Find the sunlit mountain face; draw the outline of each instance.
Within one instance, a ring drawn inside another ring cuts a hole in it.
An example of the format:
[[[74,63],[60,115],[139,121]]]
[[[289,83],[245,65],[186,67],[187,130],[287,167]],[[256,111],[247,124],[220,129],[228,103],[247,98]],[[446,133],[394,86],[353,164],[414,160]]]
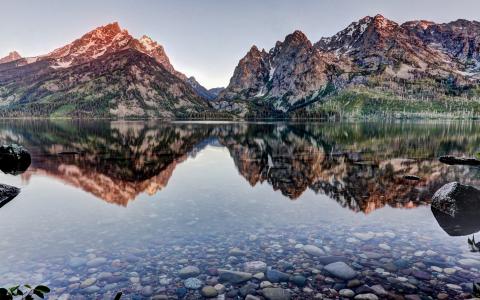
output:
[[[441,154],[474,153],[480,142],[480,135],[468,124],[439,125],[434,123],[418,124],[243,124],[161,124],[153,122],[82,122],[18,121],[7,125],[0,123],[0,138],[5,142],[22,144],[32,152],[32,164],[28,171],[20,175],[27,183],[32,176],[43,176],[53,178],[89,193],[109,203],[126,206],[143,193],[151,195],[161,192],[169,183],[178,165],[202,152],[206,146],[220,147],[227,150],[239,173],[254,189],[266,184],[283,195],[286,200],[301,201],[304,193],[311,190],[318,195],[326,195],[340,205],[356,212],[369,213],[386,205],[397,208],[410,208],[430,203],[432,194],[444,184],[461,178],[465,184],[480,184],[480,174],[476,168],[446,166],[436,159]],[[419,180],[404,179],[406,175],[418,176]]]

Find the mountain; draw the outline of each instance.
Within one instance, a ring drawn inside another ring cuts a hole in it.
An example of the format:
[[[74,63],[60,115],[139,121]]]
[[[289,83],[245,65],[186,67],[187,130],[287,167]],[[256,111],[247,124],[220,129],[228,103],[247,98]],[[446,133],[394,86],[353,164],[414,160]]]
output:
[[[244,58],[242,58],[236,68],[228,86],[218,97],[222,100],[248,100],[258,98],[269,99],[273,109],[286,111],[299,104],[315,98],[321,93],[327,90],[330,82],[335,75],[342,62],[329,53],[322,52],[315,48],[302,31],[297,31],[287,36],[283,42],[278,42],[268,53],[253,46]]]
[[[6,63],[18,60],[22,58],[20,54],[18,52],[14,51],[12,51],[6,56],[2,58],[0,58],[0,64]]]
[[[439,24],[427,21],[413,21],[399,24],[380,15],[368,16],[352,23],[348,27],[331,37],[321,39],[313,44],[300,30],[288,35],[283,42],[279,42],[268,52],[253,46],[239,62],[227,87],[219,96],[214,105],[217,109],[234,112],[244,116],[267,116],[277,113],[291,115],[300,112],[321,112],[341,115],[345,112],[359,115],[385,113],[402,113],[407,109],[413,113],[434,111],[462,115],[480,113],[477,103],[480,99],[480,23],[475,21],[458,20],[454,22]],[[448,105],[449,100],[462,101],[462,105]]]
[[[136,39],[115,22],[95,29],[69,44],[42,56],[22,59],[0,65],[0,116],[28,116],[32,115],[51,116],[90,117],[158,117],[164,118],[183,117],[210,110],[209,104],[200,97],[187,82],[187,77],[173,68],[162,46],[146,36]]]
[[[223,90],[223,88],[216,88],[208,90],[198,82],[195,78],[195,77],[192,76],[188,78],[187,77],[186,81],[195,91],[198,95],[207,100],[212,100],[216,98],[221,90]]]
[[[226,88],[223,87],[215,87],[217,88],[212,88],[207,91],[212,95],[214,99]]]

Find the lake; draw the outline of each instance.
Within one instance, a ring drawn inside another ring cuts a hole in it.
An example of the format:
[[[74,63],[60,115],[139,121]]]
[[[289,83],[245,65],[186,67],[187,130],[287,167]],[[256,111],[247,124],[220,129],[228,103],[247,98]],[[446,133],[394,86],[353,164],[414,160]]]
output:
[[[5,120],[0,122],[0,142],[24,145],[32,154],[32,163],[26,172],[14,175],[1,173],[0,182],[22,188],[20,194],[0,210],[0,286],[43,283],[52,288],[49,299],[111,299],[120,290],[126,299],[200,299],[202,286],[216,286],[202,292],[223,299],[243,299],[248,295],[273,299],[316,299],[368,294],[371,299],[409,295],[408,299],[440,298],[458,299],[472,294],[472,283],[480,280],[480,253],[471,252],[466,241],[472,230],[435,214],[430,207],[432,195],[445,184],[454,181],[480,187],[480,168],[444,165],[437,160],[440,155],[474,156],[480,149],[480,124],[472,122],[330,123],[176,123],[144,122]],[[480,218],[468,221],[479,229]],[[404,179],[405,174],[418,176],[419,180]],[[461,233],[451,237],[451,226]],[[225,273],[224,269],[250,273]]]

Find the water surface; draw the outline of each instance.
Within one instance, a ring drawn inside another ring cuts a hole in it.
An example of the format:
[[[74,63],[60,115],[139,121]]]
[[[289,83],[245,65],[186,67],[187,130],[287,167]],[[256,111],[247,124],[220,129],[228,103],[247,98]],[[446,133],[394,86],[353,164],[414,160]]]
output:
[[[243,270],[245,261],[263,261],[272,269],[307,277],[306,289],[291,283],[273,283],[290,291],[293,297],[299,299],[311,298],[319,293],[332,297],[347,285],[357,293],[372,292],[367,289],[379,285],[389,294],[428,296],[444,293],[453,299],[472,292],[472,281],[479,280],[480,253],[470,253],[465,236],[450,236],[438,223],[429,206],[433,193],[444,184],[453,181],[480,186],[479,168],[463,166],[447,166],[438,161],[438,156],[447,154],[473,156],[480,148],[480,126],[475,123],[264,123],[185,123],[131,122],[41,121],[24,120],[0,122],[0,142],[21,144],[32,153],[32,164],[26,172],[17,175],[1,174],[0,182],[21,187],[21,194],[0,210],[0,285],[5,286],[19,283],[46,284],[52,288],[51,298],[92,299],[110,298],[116,291],[124,291],[126,298],[142,299],[157,295],[195,299],[201,297],[198,290],[182,290],[186,282],[177,275],[180,268],[190,265],[200,267],[201,273],[198,278],[205,284],[217,284],[216,268]],[[358,272],[357,282],[336,278],[324,270],[324,258],[339,257]],[[325,254],[320,257],[312,257],[302,250],[303,245],[317,245]],[[227,288],[226,298],[243,286],[224,283]],[[250,283],[256,285],[250,294],[261,294],[260,280],[252,279]],[[419,176],[418,182],[404,179],[408,174]],[[233,247],[242,250],[240,255],[231,255]]]

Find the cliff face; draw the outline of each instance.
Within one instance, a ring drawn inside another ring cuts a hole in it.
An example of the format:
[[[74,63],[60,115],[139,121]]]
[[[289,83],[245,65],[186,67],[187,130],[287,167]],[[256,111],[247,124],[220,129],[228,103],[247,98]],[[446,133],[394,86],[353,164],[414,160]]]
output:
[[[333,92],[347,91],[360,87],[368,89],[378,89],[390,94],[403,97],[407,93],[413,98],[437,98],[453,96],[474,97],[480,82],[479,37],[480,22],[461,20],[449,23],[441,24],[425,21],[414,21],[398,24],[380,15],[372,17],[366,17],[353,23],[332,37],[324,38],[312,45],[303,33],[297,31],[287,36],[283,42],[278,42],[268,53],[253,46],[247,55],[241,59],[227,88],[219,97],[220,102],[234,102],[239,106],[239,102],[250,102],[268,107],[273,111],[285,112],[308,106],[312,103],[323,99]],[[223,103],[218,107],[232,110],[230,105]]]
[[[300,31],[296,31],[287,36],[283,42],[277,42],[276,46],[272,49],[268,53],[253,46],[245,57],[241,59],[227,88],[221,92],[218,98],[224,100],[249,100],[257,98],[271,99],[271,104],[275,109],[286,111],[303,100],[314,98],[327,87],[330,79],[335,73],[337,68],[341,65],[340,61],[328,53],[323,53],[314,47],[304,34]]]

